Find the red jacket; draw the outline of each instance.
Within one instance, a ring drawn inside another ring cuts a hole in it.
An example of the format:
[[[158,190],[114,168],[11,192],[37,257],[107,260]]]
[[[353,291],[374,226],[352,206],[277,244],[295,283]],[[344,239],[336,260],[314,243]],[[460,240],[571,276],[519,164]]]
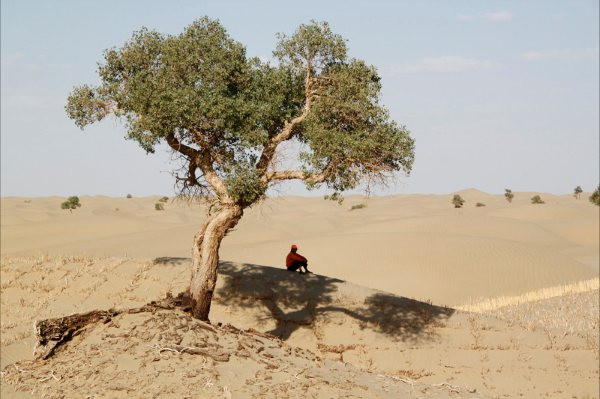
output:
[[[291,252],[287,255],[286,260],[286,267],[288,268],[292,265],[294,261],[306,261],[308,260],[304,257],[298,254],[298,253]]]

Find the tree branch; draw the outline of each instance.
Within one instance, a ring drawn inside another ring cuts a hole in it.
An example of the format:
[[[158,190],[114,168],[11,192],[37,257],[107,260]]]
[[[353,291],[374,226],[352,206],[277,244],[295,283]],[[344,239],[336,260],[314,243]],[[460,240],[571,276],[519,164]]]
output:
[[[194,159],[199,153],[199,151],[182,143],[176,138],[174,134],[169,134],[166,138],[167,142],[172,149],[186,156],[191,159]]]
[[[274,181],[291,180],[297,179],[306,181],[306,182],[314,184],[324,182],[327,176],[326,173],[312,174],[306,173],[302,171],[296,170],[287,170],[283,171],[275,171],[268,173],[266,177],[268,182]]]
[[[196,163],[203,173],[203,176],[206,181],[214,191],[222,204],[233,202],[229,196],[228,191],[223,181],[214,170],[213,165],[213,161],[209,149],[203,149],[195,159]]]
[[[190,166],[190,173],[197,166],[202,172],[204,178],[222,203],[231,203],[232,201],[228,194],[228,192],[223,181],[214,170],[213,165],[213,160],[210,151],[210,147],[206,146],[202,146],[202,150],[198,150],[181,143],[173,134],[169,134],[166,139],[170,147],[189,158]]]
[[[296,127],[306,119],[310,112],[313,100],[316,96],[316,92],[312,89],[317,79],[313,76],[312,70],[313,68],[312,61],[309,57],[307,61],[307,70],[305,80],[305,103],[301,114],[297,116],[290,121],[286,121],[281,131],[271,138],[270,142],[266,145],[256,166],[256,168],[261,175],[266,173],[274,155],[276,149],[279,144],[291,138]]]

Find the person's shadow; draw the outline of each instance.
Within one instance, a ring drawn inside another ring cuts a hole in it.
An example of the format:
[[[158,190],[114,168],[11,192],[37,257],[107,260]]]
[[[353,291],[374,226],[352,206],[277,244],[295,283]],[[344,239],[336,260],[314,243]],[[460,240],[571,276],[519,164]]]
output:
[[[221,262],[219,268],[221,282],[215,297],[227,307],[255,308],[260,305],[264,306],[276,323],[276,327],[267,332],[286,341],[300,326],[312,326],[317,316],[325,316],[340,312],[359,321],[366,327],[403,341],[416,341],[431,337],[436,326],[452,315],[455,310],[381,292],[377,292],[366,297],[363,303],[352,305],[339,298],[339,288],[344,282],[338,279],[312,274],[303,275],[283,269],[256,265]]]

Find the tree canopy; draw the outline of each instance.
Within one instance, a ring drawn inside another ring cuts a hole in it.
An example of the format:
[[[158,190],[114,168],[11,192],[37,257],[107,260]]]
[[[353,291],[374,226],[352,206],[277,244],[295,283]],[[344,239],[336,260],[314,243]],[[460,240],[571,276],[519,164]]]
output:
[[[134,140],[147,152],[153,152],[159,142],[164,141],[183,158],[185,169],[176,176],[182,190],[206,196],[216,196],[219,202],[248,206],[264,196],[269,186],[282,180],[299,179],[304,181],[309,189],[324,184],[336,193],[357,187],[362,179],[381,183],[395,171],[411,172],[414,156],[414,143],[407,129],[391,120],[388,112],[380,103],[381,81],[375,68],[360,60],[349,57],[345,39],[332,32],[326,22],[301,25],[290,37],[280,33],[274,55],[276,61],[269,63],[247,55],[244,46],[231,38],[219,22],[205,17],[194,22],[179,35],[168,35],[144,28],[138,31],[121,47],[106,50],[98,69],[101,84],[77,86],[69,96],[66,111],[81,129],[112,114],[123,121],[127,129],[127,138]],[[278,144],[294,138],[301,143],[300,166],[295,170],[277,170],[274,159]]]

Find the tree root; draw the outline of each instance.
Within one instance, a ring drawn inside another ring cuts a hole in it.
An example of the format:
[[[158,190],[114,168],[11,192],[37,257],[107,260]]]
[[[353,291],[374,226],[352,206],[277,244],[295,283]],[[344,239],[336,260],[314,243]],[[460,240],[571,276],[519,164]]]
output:
[[[162,301],[153,301],[141,307],[126,309],[95,310],[88,312],[75,314],[63,317],[47,319],[36,322],[35,327],[37,342],[36,347],[37,357],[45,360],[51,357],[59,347],[63,345],[74,337],[82,333],[88,326],[99,322],[107,323],[116,316],[122,314],[135,314],[145,312],[154,312],[160,309],[172,310],[179,307],[184,311],[189,311],[189,296],[181,292],[177,297],[173,297],[169,292]],[[229,355],[221,352],[212,352],[206,349],[186,347],[175,345],[162,348],[166,350],[171,349],[180,353],[198,354],[210,357],[218,361],[229,361]],[[210,324],[199,320],[194,320],[199,327],[217,334],[217,329]]]
[[[190,347],[179,345],[169,345],[162,347],[158,348],[159,353],[165,351],[171,351],[179,354],[184,353],[206,356],[211,358],[217,361],[224,362],[230,361],[229,360],[230,355],[228,353],[216,351],[214,352],[206,348]]]

